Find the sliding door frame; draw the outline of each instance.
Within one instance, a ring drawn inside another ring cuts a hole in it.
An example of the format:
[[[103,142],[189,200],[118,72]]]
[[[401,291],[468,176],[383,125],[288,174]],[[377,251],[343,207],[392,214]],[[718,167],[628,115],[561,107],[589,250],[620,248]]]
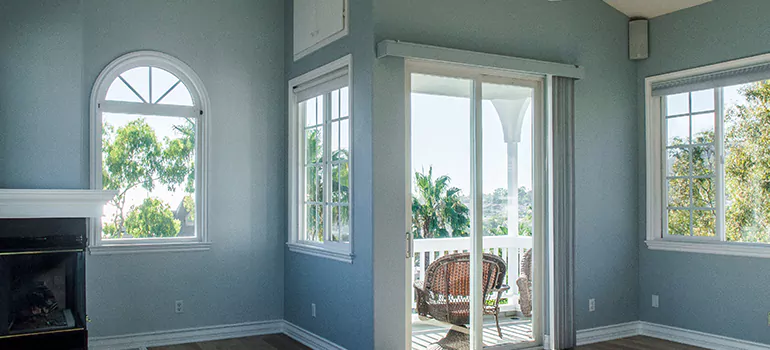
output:
[[[483,320],[481,286],[483,244],[482,226],[481,208],[482,204],[482,168],[483,164],[481,123],[482,119],[482,84],[488,83],[517,86],[532,88],[533,138],[533,187],[534,193],[533,202],[534,219],[533,250],[533,309],[532,326],[534,342],[522,344],[520,348],[542,348],[546,319],[545,300],[550,299],[546,292],[546,256],[552,256],[552,245],[546,245],[546,237],[548,233],[549,207],[548,201],[549,197],[548,146],[550,142],[548,128],[550,124],[547,104],[548,100],[546,92],[547,76],[538,74],[532,74],[457,64],[413,59],[405,59],[405,84],[406,162],[406,193],[405,232],[410,236],[411,228],[411,188],[412,184],[411,143],[411,79],[413,74],[422,74],[453,78],[468,79],[473,83],[469,98],[471,102],[471,192],[472,203],[471,238],[471,349],[482,349]],[[405,273],[407,289],[405,299],[406,316],[405,325],[406,338],[405,349],[411,349],[411,277],[413,260],[412,237],[408,237]],[[509,349],[506,345],[488,347],[487,349]]]

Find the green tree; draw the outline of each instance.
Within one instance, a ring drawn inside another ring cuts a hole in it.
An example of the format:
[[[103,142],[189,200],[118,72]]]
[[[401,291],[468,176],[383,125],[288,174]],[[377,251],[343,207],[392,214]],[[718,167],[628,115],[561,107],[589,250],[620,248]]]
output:
[[[139,238],[152,237],[174,237],[178,235],[181,227],[180,221],[174,218],[174,214],[167,203],[157,198],[146,198],[141,205],[138,206],[131,211],[125,221],[126,232],[133,237]]]
[[[163,142],[159,141],[154,130],[142,117],[117,128],[108,123],[104,123],[102,148],[103,158],[103,189],[118,190],[118,194],[110,202],[117,209],[112,217],[103,224],[103,234],[109,238],[119,238],[127,234],[134,237],[139,233],[135,230],[129,231],[127,223],[128,216],[141,217],[140,213],[133,213],[139,210],[145,210],[145,214],[149,213],[151,202],[146,201],[137,207],[126,208],[127,193],[132,189],[141,188],[151,192],[157,185],[164,185],[169,191],[174,191],[183,184],[186,192],[190,193],[194,192],[195,156],[195,124],[190,120],[186,120],[183,124],[174,126],[175,131],[181,136],[177,138],[164,138]],[[141,237],[175,236],[179,233],[160,229],[143,233]],[[154,226],[149,223],[133,227],[156,227],[164,226],[163,221]],[[144,214],[145,219],[152,218],[162,220],[162,215],[148,216]],[[156,208],[155,212],[160,213],[164,211]]]
[[[460,199],[460,188],[450,187],[451,179],[445,175],[433,179],[432,166],[427,173],[415,172],[415,192],[412,197],[412,221],[414,238],[464,237],[469,236],[469,209]]]
[[[324,196],[325,183],[330,184],[332,202],[349,204],[344,206],[334,206],[332,212],[332,226],[343,225],[349,225],[349,206],[350,202],[349,193],[350,182],[349,151],[342,149],[332,152],[330,160],[333,164],[331,168],[331,181],[325,182],[323,168],[323,151],[322,134],[317,128],[306,131],[306,160],[307,164],[305,177],[306,185],[306,202],[325,203]],[[316,204],[306,207],[307,233],[317,241],[324,241],[324,224],[323,205]]]

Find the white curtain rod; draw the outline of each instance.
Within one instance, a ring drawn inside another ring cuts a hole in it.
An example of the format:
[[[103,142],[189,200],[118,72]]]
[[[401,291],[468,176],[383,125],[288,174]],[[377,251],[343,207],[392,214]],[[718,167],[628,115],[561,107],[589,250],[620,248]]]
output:
[[[579,79],[584,78],[584,70],[582,66],[522,58],[442,47],[391,40],[383,40],[377,44],[377,58],[389,57],[397,57],[445,62],[467,65],[486,68],[506,70],[532,74],[551,75]]]

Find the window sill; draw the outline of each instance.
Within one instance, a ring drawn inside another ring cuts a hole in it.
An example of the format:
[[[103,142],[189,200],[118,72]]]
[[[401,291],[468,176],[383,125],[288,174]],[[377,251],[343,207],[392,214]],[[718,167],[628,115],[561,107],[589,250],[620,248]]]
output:
[[[686,242],[657,239],[655,240],[646,240],[645,242],[649,250],[671,251],[710,254],[737,256],[747,257],[770,258],[770,245],[762,245],[746,243],[711,242]]]
[[[353,258],[353,254],[348,252],[344,252],[331,250],[316,246],[307,244],[289,242],[287,245],[291,252],[300,253],[329,259],[348,263],[352,264]]]
[[[210,250],[211,246],[211,242],[186,242],[182,243],[161,243],[139,244],[117,244],[96,246],[88,248],[90,255],[103,255],[126,254],[148,253],[165,252],[179,252],[202,251]]]

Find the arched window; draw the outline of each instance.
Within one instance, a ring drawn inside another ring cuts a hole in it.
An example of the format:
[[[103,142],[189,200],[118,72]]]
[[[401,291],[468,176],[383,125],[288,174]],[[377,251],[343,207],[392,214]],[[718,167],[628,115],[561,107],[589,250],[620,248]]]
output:
[[[125,55],[110,63],[97,78],[91,95],[91,188],[117,191],[117,195],[105,206],[99,225],[95,224],[91,241],[92,252],[99,246],[137,251],[137,243],[145,247],[151,243],[171,244],[176,249],[188,247],[199,250],[206,241],[205,218],[206,117],[208,105],[205,90],[200,80],[188,66],[174,57],[156,52],[141,51]]]

